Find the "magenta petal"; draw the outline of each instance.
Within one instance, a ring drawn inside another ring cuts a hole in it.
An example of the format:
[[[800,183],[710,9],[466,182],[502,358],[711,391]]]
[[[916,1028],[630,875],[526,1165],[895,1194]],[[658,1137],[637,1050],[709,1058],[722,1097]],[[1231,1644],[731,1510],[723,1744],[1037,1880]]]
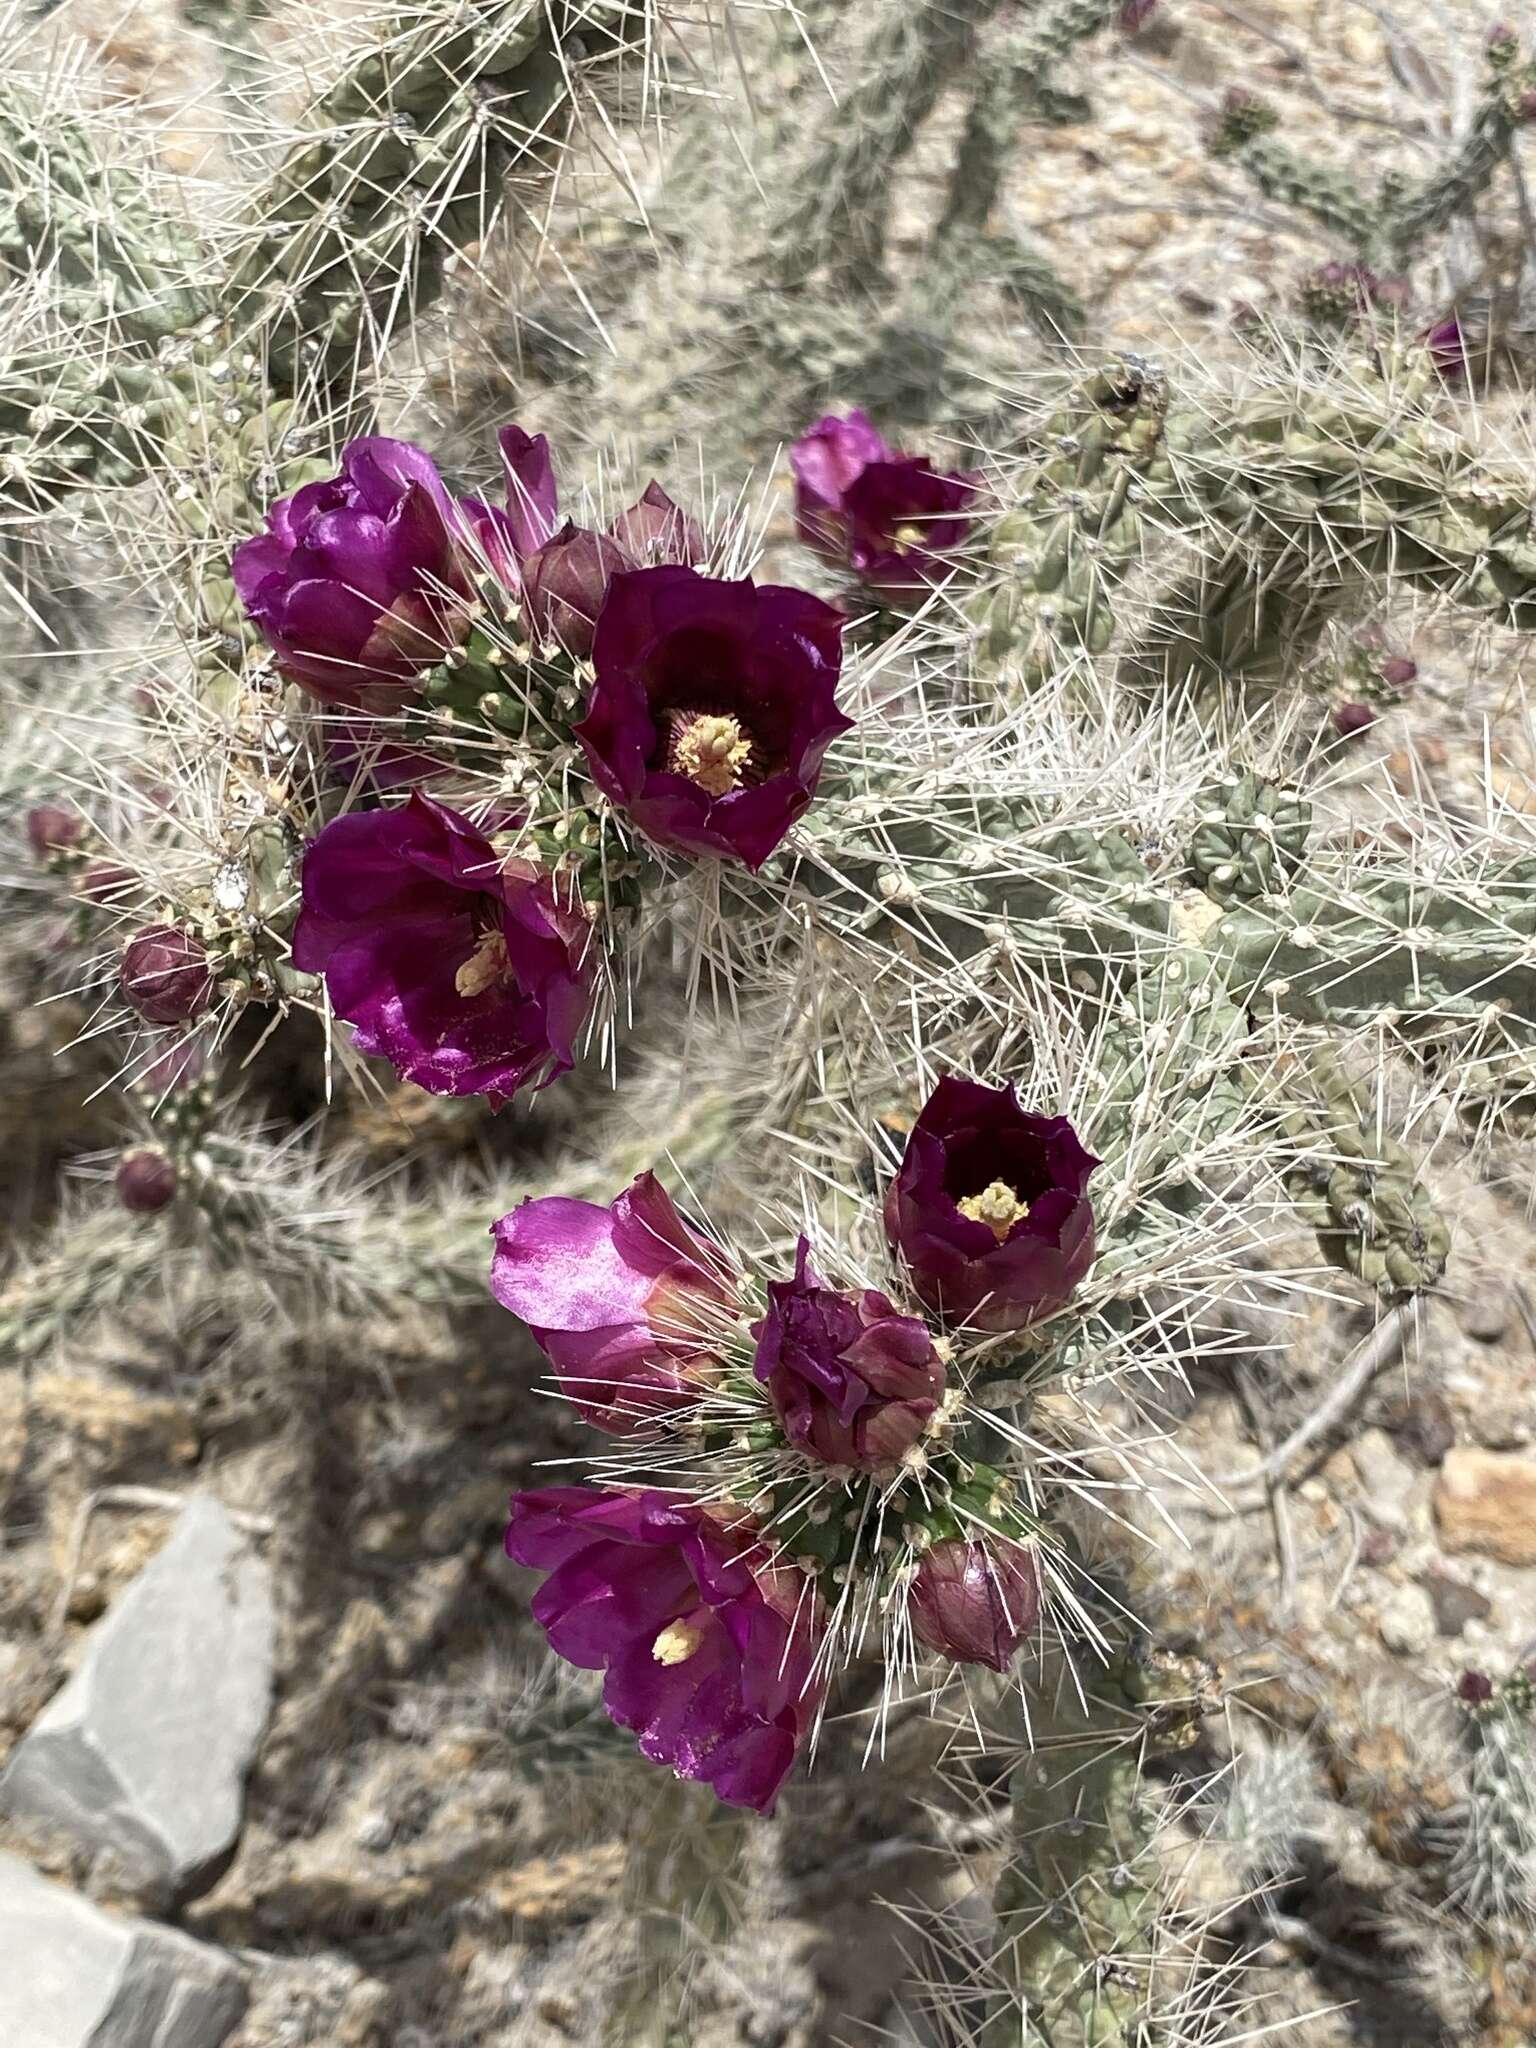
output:
[[[491,1287],[501,1305],[531,1324],[574,1331],[591,1330],[642,1319],[652,1275],[625,1262],[615,1244],[612,1211],[605,1207],[565,1197],[530,1198],[494,1225],[496,1245]]]

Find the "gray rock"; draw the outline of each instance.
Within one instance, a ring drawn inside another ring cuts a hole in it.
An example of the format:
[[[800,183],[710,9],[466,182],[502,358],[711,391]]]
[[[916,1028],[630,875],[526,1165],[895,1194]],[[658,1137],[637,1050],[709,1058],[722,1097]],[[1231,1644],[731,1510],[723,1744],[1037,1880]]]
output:
[[[244,1975],[225,1953],[148,1921],[110,1913],[37,1874],[23,1861],[0,1851],[0,2040],[9,2048],[219,2048],[246,2009]]]
[[[217,1500],[198,1495],[182,1510],[170,1539],[91,1633],[75,1674],[31,1726],[0,1780],[0,1804],[20,1820],[59,1832],[79,1847],[107,1855],[126,1881],[156,1898],[182,1898],[211,1882],[240,1830],[244,1779],[269,1714],[274,1633],[270,1573]]]

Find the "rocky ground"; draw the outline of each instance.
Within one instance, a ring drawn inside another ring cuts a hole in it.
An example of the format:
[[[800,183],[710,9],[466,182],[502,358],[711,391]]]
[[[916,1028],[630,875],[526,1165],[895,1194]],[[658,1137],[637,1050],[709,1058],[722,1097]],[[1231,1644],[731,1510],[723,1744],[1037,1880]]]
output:
[[[540,1363],[496,1311],[475,1306],[361,1330],[340,1317],[277,1328],[149,1290],[91,1332],[0,1381],[0,1958],[0,2044],[24,2048],[544,2048],[609,2039],[668,2048],[788,2048],[933,2037],[909,1981],[913,1913],[972,1913],[997,1826],[932,1790],[945,1716],[898,1719],[883,1759],[865,1765],[868,1698],[852,1678],[815,1769],[770,1823],[746,1822],[632,1762],[580,1683],[551,1669],[499,1541],[506,1495],[580,1441],[557,1407],[532,1395]],[[1222,1921],[1222,1937],[1261,1944],[1252,2025],[1299,2047],[1507,2048],[1536,2038],[1536,1993],[1512,1973],[1442,1967],[1411,1878],[1451,1797],[1443,1693],[1466,1665],[1503,1673],[1536,1652],[1536,1175],[1528,1142],[1474,1145],[1453,1126],[1433,1136],[1434,1181],[1458,1235],[1445,1287],[1410,1316],[1362,1393],[1266,1488],[1234,1483],[1179,1510],[1187,1543],[1129,1547],[1124,1570],[1163,1601],[1167,1631],[1220,1662],[1226,1697],[1197,1761],[1216,1769],[1235,1751],[1285,1762],[1297,1819],[1268,1904]],[[1095,121],[1039,134],[1007,200],[1094,307],[1096,334],[1120,346],[1225,348],[1234,311],[1280,299],[1328,247],[1201,154],[1201,115],[1228,81],[1260,87],[1285,108],[1288,136],[1371,172],[1429,147],[1485,26],[1465,4],[1380,10],[1307,0],[1166,0],[1148,28],[1094,60]],[[1422,672],[1409,701],[1361,743],[1353,796],[1455,807],[1487,776],[1511,808],[1536,813],[1536,759],[1518,647],[1428,625],[1413,644]],[[1325,1399],[1375,1311],[1321,1295],[1280,1350],[1194,1377],[1173,1418],[1179,1445],[1205,1473],[1241,1476]],[[167,161],[198,174],[222,151],[215,25],[156,0],[123,9],[69,0],[56,17],[162,124]],[[6,1059],[24,1100],[60,1026],[15,1016]],[[1223,1900],[1256,1868],[1231,1824],[1198,1882]],[[1526,403],[1510,385],[1488,403],[1502,433],[1524,432]],[[68,1102],[69,1150],[93,1143],[83,1081]],[[1450,286],[1447,267],[1428,258],[1418,284],[1428,318]],[[269,33],[299,32],[279,5]]]

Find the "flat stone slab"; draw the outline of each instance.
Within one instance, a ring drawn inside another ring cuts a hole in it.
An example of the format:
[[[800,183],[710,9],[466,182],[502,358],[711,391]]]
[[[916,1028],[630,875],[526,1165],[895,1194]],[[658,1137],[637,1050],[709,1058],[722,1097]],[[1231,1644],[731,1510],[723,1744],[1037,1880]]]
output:
[[[0,1851],[0,2040],[9,2048],[219,2048],[247,2008],[246,1986],[240,1968],[222,1951],[145,1920],[113,1914],[39,1875],[22,1860]]]
[[[270,1571],[218,1501],[195,1495],[183,1509],[168,1541],[89,1635],[78,1669],[28,1730],[0,1780],[0,1804],[15,1817],[61,1834],[82,1849],[109,1852],[117,1868],[153,1896],[180,1899],[213,1881],[240,1828],[246,1775],[270,1710],[274,1629]]]

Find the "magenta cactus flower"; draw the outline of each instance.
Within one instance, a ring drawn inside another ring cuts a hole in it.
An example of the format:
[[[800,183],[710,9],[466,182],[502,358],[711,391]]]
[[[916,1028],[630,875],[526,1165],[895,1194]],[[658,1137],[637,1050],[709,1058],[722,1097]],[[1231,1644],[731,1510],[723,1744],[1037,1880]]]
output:
[[[936,472],[930,460],[890,448],[862,410],[824,416],[791,448],[790,459],[796,482],[797,523],[802,538],[832,559],[845,563],[871,585],[890,594],[912,593],[946,576],[953,567],[953,552],[965,542],[971,523],[967,511],[978,491],[974,475]]]
[[[907,1611],[915,1636],[927,1646],[956,1661],[983,1664],[998,1672],[1006,1670],[1023,1638],[1035,1627],[1041,1606],[1038,1570],[1030,1551],[1013,1542],[997,1539],[986,1541],[951,1540],[938,1543],[925,1553],[909,1590]]]
[[[1067,1118],[1036,1115],[1021,1108],[1012,1086],[993,1089],[960,1077],[946,1077],[936,1087],[913,1126],[899,1171],[888,1189],[885,1208],[886,1235],[907,1262],[919,1298],[949,1320],[990,1332],[1016,1331],[1057,1311],[1070,1297],[1095,1258],[1095,1218],[1085,1189],[1099,1161],[1085,1150]]]
[[[213,997],[214,981],[206,950],[199,939],[168,923],[144,927],[129,940],[119,970],[119,986],[126,1001],[148,1024],[173,1025],[187,1023],[205,1011]]]
[[[690,854],[740,860],[755,870],[771,854],[814,797],[826,748],[853,723],[836,706],[843,620],[835,608],[798,589],[708,578],[688,566],[667,565],[621,574],[612,581],[597,626],[592,656],[596,674],[585,717],[575,729],[596,785],[655,843]]]
[[[603,1702],[610,1719],[635,1733],[642,1755],[685,1778],[707,1782],[723,1802],[767,1813],[812,1731],[826,1686],[816,1658],[824,1620],[816,1588],[802,1572],[777,1562],[739,1512],[686,1503],[655,1491],[603,1491],[576,1485],[514,1496],[505,1547],[510,1558],[551,1574],[532,1600],[532,1611],[556,1654],[583,1668],[604,1671]]]
[[[789,1441],[829,1464],[870,1468],[899,1460],[928,1431],[945,1391],[946,1370],[923,1321],[899,1314],[885,1295],[870,1288],[857,1293],[828,1289],[810,1266],[808,1241],[800,1237],[793,1281],[768,1283],[769,1313],[751,1328],[757,1340],[754,1375],[768,1387]]]
[[[498,1302],[525,1322],[553,1365],[563,1389],[587,1420],[611,1435],[627,1435],[658,1412],[687,1405],[715,1369],[711,1329],[737,1298],[731,1265],[722,1249],[684,1220],[655,1176],[647,1171],[608,1206],[564,1197],[531,1198],[495,1223],[491,1289]]]
[[[375,437],[351,441],[343,451],[340,475],[311,484],[273,505],[267,516],[267,532],[244,541],[234,552],[230,569],[241,601],[286,675],[324,703],[374,713],[396,711],[414,698],[420,675],[468,635],[473,557],[470,510],[451,498],[429,455],[411,443]]]
[[[131,1213],[142,1214],[158,1213],[168,1206],[176,1196],[179,1178],[176,1166],[163,1149],[154,1146],[132,1148],[121,1156],[114,1174],[114,1188],[120,1204]]]
[[[575,1038],[589,1010],[593,936],[583,906],[552,877],[528,861],[502,857],[465,817],[417,791],[404,805],[338,817],[312,841],[303,860],[301,909],[291,946],[296,967],[323,976],[333,1011],[354,1025],[357,1048],[388,1059],[402,1077],[432,1092],[449,1095],[485,1094],[498,1104],[525,1086],[542,1087],[573,1064]]]

